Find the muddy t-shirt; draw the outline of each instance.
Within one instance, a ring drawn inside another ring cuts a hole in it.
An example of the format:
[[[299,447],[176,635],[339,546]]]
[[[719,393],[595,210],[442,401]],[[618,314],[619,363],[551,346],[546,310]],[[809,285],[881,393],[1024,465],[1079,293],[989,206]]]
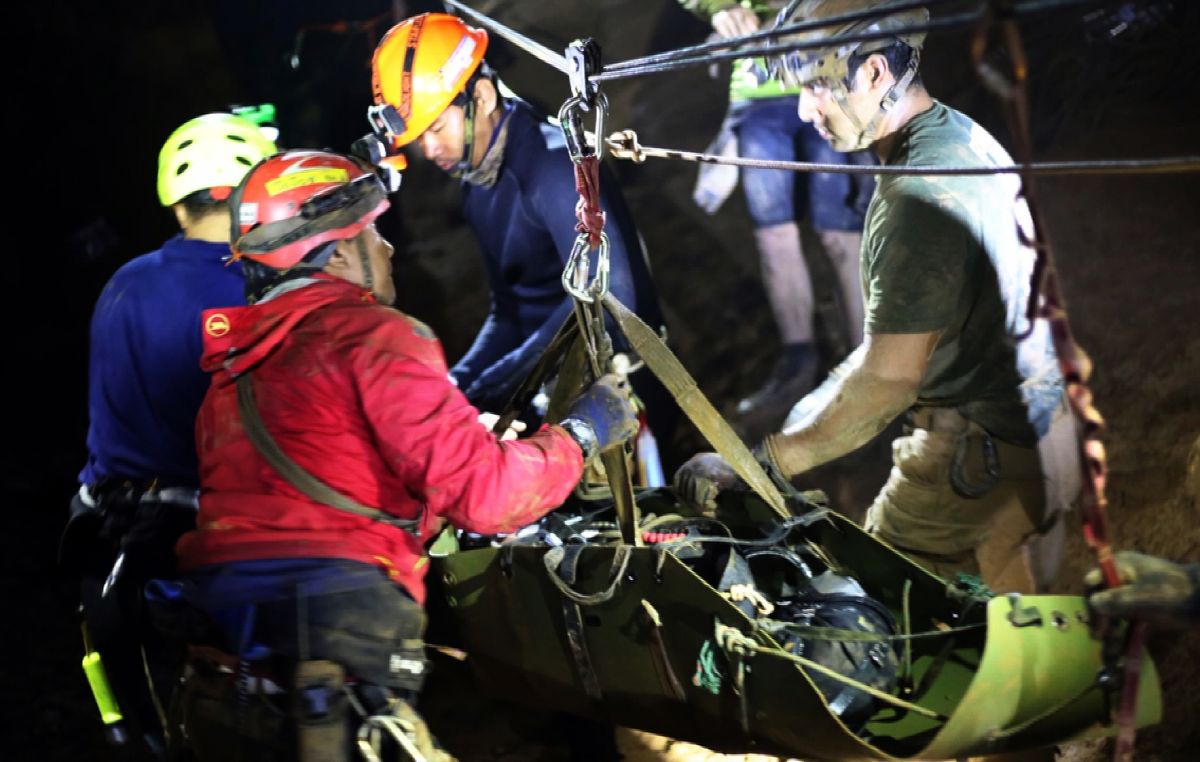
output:
[[[918,404],[954,407],[1002,440],[1031,446],[1046,429],[1063,386],[1045,320],[1037,320],[1031,333],[1026,315],[1035,252],[1021,241],[1021,231],[1031,232],[1028,207],[1018,196],[1020,181],[1013,175],[975,176],[880,176],[864,227],[862,266],[867,331],[872,334],[942,332],[918,392]],[[937,102],[931,109],[917,116],[897,133],[885,165],[1009,165],[1012,159],[988,133],[964,115]]]

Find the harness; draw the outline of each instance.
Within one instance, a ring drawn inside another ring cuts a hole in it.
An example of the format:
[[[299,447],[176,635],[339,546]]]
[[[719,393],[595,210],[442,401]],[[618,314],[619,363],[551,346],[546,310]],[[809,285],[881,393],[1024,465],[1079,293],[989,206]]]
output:
[[[366,506],[335,490],[311,474],[287,455],[273,438],[262,420],[255,403],[252,381],[248,372],[237,379],[237,392],[239,412],[248,437],[255,448],[291,485],[311,499],[326,506],[398,528],[420,537],[420,519],[400,519],[376,508]]]

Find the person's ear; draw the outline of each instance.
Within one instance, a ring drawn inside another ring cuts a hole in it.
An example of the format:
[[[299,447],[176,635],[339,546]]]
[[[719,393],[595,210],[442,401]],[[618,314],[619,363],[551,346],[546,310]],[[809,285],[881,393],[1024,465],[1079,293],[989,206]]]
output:
[[[475,84],[473,99],[475,103],[477,113],[484,115],[489,115],[495,111],[499,104],[499,96],[494,83],[485,77],[481,77]]]
[[[860,72],[864,80],[864,85],[871,90],[879,90],[891,74],[888,60],[884,55],[876,53],[869,56],[860,66]]]
[[[180,228],[186,230],[191,222],[191,217],[183,203],[177,203],[170,206]]]
[[[322,271],[335,275],[341,275],[352,270],[352,262],[357,260],[357,255],[350,244],[351,240],[343,239],[336,242],[333,252]]]

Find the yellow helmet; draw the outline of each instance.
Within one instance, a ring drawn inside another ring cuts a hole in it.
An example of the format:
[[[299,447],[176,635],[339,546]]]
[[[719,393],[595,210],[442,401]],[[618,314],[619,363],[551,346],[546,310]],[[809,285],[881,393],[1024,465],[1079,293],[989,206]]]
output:
[[[228,113],[210,113],[188,121],[175,130],[159,152],[157,187],[158,196],[162,206],[171,206],[197,191],[209,190],[216,200],[224,200],[250,169],[262,159],[277,152],[276,146],[254,122]]]

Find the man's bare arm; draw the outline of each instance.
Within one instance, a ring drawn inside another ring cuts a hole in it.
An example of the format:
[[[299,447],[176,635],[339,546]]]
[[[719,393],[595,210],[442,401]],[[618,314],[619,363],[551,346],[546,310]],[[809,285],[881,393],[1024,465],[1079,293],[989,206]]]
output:
[[[866,335],[863,344],[832,373],[829,380],[799,403],[782,432],[769,436],[764,443],[766,453],[785,475],[796,475],[841,456],[863,445],[885,428],[889,422],[914,403],[931,355],[937,344],[941,332]]]

